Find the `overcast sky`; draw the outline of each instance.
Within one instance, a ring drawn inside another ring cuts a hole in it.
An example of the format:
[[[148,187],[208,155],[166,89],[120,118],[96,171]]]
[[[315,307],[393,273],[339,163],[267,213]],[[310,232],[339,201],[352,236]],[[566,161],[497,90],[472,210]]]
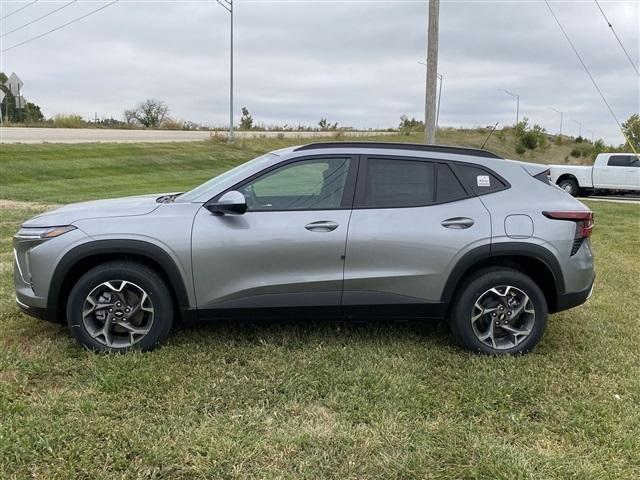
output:
[[[423,118],[425,67],[417,63],[426,56],[427,1],[374,1],[323,0],[311,1],[235,0],[235,106],[237,119],[241,106],[247,106],[257,122],[315,125],[322,116],[345,126],[370,128],[396,126],[402,114]],[[25,83],[23,92],[27,99],[41,105],[46,116],[61,113],[121,117],[123,110],[150,96],[168,102],[173,117],[221,126],[228,120],[229,16],[214,0],[182,1],[122,0],[98,13],[43,38],[1,54],[0,69],[8,74],[15,71]],[[440,9],[439,73],[444,74],[440,126],[481,126],[515,122],[515,100],[497,89],[502,88],[521,95],[520,114],[556,133],[560,116],[548,107],[565,111],[563,132],[577,136],[578,126],[572,119],[583,122],[583,136],[595,135],[617,145],[623,141],[616,124],[542,1],[442,1]],[[552,2],[552,6],[621,122],[640,109],[639,79],[593,1]],[[29,39],[106,4],[109,0],[80,0],[50,16],[15,32],[8,32],[69,2],[40,0],[1,21],[1,50]],[[599,0],[602,7],[636,65],[640,64],[640,2]],[[33,1],[1,1],[0,18]]]

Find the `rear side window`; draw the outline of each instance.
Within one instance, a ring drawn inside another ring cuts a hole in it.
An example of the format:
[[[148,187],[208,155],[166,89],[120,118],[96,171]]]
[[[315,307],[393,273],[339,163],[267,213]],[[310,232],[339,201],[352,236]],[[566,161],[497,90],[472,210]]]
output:
[[[363,206],[368,207],[386,208],[420,206],[427,205],[433,203],[434,193],[434,164],[429,162],[404,160],[369,158],[367,162],[367,167],[365,177]]]
[[[636,166],[640,166],[640,163],[636,162],[637,158],[632,155],[614,155],[609,158],[607,165],[610,166],[619,166],[623,167]]]
[[[467,197],[467,194],[462,185],[448,165],[444,164],[438,164],[437,169],[436,198],[436,202],[440,203],[454,201]]]
[[[462,177],[463,181],[478,195],[497,192],[508,188],[506,184],[495,175],[488,170],[470,165],[457,164],[456,167]]]

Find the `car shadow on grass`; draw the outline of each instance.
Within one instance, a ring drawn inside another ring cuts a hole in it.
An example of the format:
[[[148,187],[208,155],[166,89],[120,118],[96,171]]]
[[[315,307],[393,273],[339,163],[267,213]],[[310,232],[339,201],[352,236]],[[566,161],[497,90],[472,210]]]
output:
[[[358,320],[331,317],[307,319],[277,317],[279,318],[246,318],[207,320],[192,322],[179,322],[174,325],[168,341],[172,346],[185,342],[209,342],[214,339],[221,342],[239,342],[245,344],[275,343],[284,344],[288,342],[295,343],[342,342],[340,343],[361,342],[387,343],[392,342],[417,342],[428,341],[433,344],[452,345],[453,341],[450,336],[447,322],[443,320],[421,319],[402,319],[381,317],[357,319]]]

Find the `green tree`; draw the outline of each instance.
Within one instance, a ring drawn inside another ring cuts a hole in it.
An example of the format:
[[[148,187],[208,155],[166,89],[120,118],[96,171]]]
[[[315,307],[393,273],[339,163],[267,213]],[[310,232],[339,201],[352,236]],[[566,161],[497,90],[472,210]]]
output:
[[[248,110],[247,107],[242,107],[241,111],[242,115],[240,121],[240,129],[243,130],[251,130],[253,126],[253,119]]]
[[[622,128],[627,141],[625,144],[625,148],[633,147],[636,152],[640,152],[640,114],[633,114],[626,121],[622,123]]]
[[[0,107],[0,113],[3,119],[7,119],[11,122],[18,123],[33,123],[42,121],[44,118],[40,108],[38,105],[31,102],[27,102],[24,108],[16,108],[16,98],[4,84],[8,79],[7,75],[0,71],[0,89],[5,93],[5,97]]]

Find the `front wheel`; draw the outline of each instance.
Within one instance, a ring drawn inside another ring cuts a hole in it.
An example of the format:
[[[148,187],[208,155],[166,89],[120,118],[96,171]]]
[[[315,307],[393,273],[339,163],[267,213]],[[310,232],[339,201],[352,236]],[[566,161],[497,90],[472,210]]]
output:
[[[548,314],[546,300],[541,290],[531,278],[515,270],[503,268],[481,270],[463,283],[456,297],[450,320],[453,336],[460,345],[474,352],[493,354],[517,354],[529,352],[540,340],[546,327]]]
[[[144,265],[128,261],[114,261],[99,265],[85,273],[72,288],[67,305],[67,322],[73,336],[82,345],[93,350],[118,352],[136,348],[142,350],[150,350],[167,337],[173,321],[173,302],[171,294],[161,276],[154,270]]]

